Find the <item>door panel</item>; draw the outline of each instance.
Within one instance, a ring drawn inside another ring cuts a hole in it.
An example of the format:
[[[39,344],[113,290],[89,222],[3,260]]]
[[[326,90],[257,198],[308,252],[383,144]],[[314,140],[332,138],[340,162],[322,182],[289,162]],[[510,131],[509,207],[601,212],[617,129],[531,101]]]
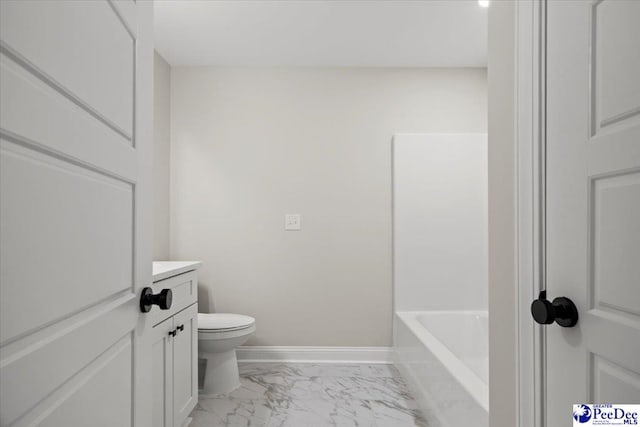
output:
[[[590,28],[592,48],[592,70],[593,82],[592,101],[594,106],[593,129],[598,131],[608,126],[640,115],[640,57],[638,50],[637,42],[640,38],[640,27],[637,20],[640,15],[640,2],[634,1],[615,1],[607,0],[595,2],[592,8],[592,16]]]
[[[150,426],[151,401],[148,332],[152,326],[148,318],[139,313],[138,299],[141,288],[151,283],[150,206],[152,104],[152,2],[112,1],[0,1],[0,389],[0,426]]]
[[[628,370],[607,360],[594,356],[591,362],[593,379],[593,397],[595,402],[603,402],[605,401],[626,404],[636,403],[640,402],[640,375],[636,372]]]
[[[1,143],[1,177],[0,184],[2,211],[0,222],[2,229],[2,299],[0,303],[0,342],[5,342],[19,335],[81,310],[133,287],[133,188],[131,184],[24,147],[3,139]],[[28,301],[31,311],[15,301]]]
[[[60,393],[60,398],[51,401],[47,408],[48,413],[45,418],[36,418],[31,414],[18,422],[14,426],[34,426],[45,427],[76,426],[109,427],[130,425],[132,417],[132,394],[130,384],[131,379],[132,342],[133,337],[129,335],[114,345],[112,349],[89,367],[85,369],[64,386],[64,393]],[[109,402],[105,407],[104,402]]]
[[[640,392],[640,289],[637,285],[640,272],[640,117],[640,58],[637,54],[640,50],[640,2],[603,0],[595,2],[547,1],[546,176],[546,286],[549,297],[566,296],[576,303],[581,318],[575,328],[562,328],[555,324],[547,326],[547,400],[547,426],[565,426],[572,421],[568,417],[573,403],[637,403]]]
[[[25,413],[38,402],[56,390],[59,385],[76,374],[78,368],[91,369],[92,364],[103,355],[108,353],[114,344],[126,336],[130,340],[130,325],[135,322],[137,302],[129,293],[108,304],[98,306],[86,313],[81,313],[77,319],[71,319],[41,330],[37,333],[4,348],[3,352],[21,355],[3,360],[2,377],[0,384],[0,407],[2,407],[2,425],[8,424]],[[73,357],[69,357],[69,349],[73,349]],[[24,383],[25,379],[30,379],[27,387]]]
[[[43,148],[65,156],[76,162],[80,161],[88,167],[111,172],[116,176],[130,182],[135,181],[136,163],[135,150],[131,147],[126,139],[90,114],[87,110],[78,107],[71,98],[56,90],[55,86],[31,73],[6,55],[0,53],[0,72],[2,76],[0,80],[0,112],[0,124],[4,132],[36,148]],[[39,122],[39,126],[32,125]]]
[[[131,142],[133,138],[134,74],[134,51],[135,41],[109,1],[91,1],[58,0],[54,1],[3,1],[0,31],[4,53],[20,59],[31,72],[45,76],[85,109],[126,138]]]
[[[640,275],[640,219],[640,173],[636,172],[594,179],[593,183],[592,221],[591,229],[592,235],[592,260],[593,270],[591,280],[594,298],[594,305],[640,317],[640,286],[637,286]]]
[[[197,342],[198,338],[197,317],[197,303],[177,314],[174,318],[174,328],[184,327],[178,332],[174,340],[174,394],[173,398],[174,414],[174,425],[179,427],[179,423],[186,419],[197,403],[198,390],[197,361]]]

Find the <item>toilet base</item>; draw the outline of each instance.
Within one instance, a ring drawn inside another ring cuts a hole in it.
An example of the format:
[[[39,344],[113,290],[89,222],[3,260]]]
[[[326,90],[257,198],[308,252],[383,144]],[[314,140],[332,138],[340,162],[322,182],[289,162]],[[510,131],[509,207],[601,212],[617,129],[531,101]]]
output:
[[[227,351],[212,353],[199,353],[199,357],[206,360],[204,383],[202,390],[200,391],[200,395],[228,394],[240,386],[238,366],[235,349]]]

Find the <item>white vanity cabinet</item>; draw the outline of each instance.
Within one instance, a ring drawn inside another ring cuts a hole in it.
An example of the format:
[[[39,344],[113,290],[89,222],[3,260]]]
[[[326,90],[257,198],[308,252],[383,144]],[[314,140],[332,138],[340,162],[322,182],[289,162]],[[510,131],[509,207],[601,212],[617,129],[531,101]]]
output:
[[[153,292],[157,293],[164,289],[171,289],[173,302],[169,310],[159,310],[156,306],[148,313],[154,325],[150,334],[152,359],[153,401],[152,416],[154,427],[185,427],[190,423],[189,415],[197,403],[198,397],[198,383],[197,370],[198,366],[197,289],[197,275],[195,270],[183,272],[177,269],[177,274],[171,277],[171,272],[160,276],[161,280],[153,282]],[[154,262],[154,281],[156,278],[156,267]]]

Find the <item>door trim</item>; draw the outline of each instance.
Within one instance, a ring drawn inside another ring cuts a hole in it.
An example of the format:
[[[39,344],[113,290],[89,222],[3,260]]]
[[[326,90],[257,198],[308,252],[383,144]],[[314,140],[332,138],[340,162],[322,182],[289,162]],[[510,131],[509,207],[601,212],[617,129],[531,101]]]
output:
[[[139,200],[135,207],[135,225],[134,250],[135,254],[134,275],[137,302],[141,296],[143,288],[151,285],[152,281],[152,202],[153,190],[152,186],[153,138],[153,66],[154,62],[153,37],[153,2],[140,1],[134,2],[136,13],[136,32],[137,36],[134,47],[134,65],[136,78],[134,82],[134,132],[133,137],[134,147],[138,155],[138,165],[140,173],[136,186]],[[134,356],[134,366],[135,372],[133,392],[134,400],[132,425],[136,427],[150,427],[152,423],[150,415],[152,409],[151,380],[151,351],[150,334],[152,326],[150,317],[140,313],[135,331],[138,346]]]
[[[516,157],[517,195],[516,199],[517,231],[517,308],[518,334],[516,342],[517,364],[517,419],[520,427],[544,427],[546,423],[546,367],[545,330],[531,321],[530,304],[546,286],[545,243],[546,107],[546,0],[523,0],[516,4],[516,117]]]

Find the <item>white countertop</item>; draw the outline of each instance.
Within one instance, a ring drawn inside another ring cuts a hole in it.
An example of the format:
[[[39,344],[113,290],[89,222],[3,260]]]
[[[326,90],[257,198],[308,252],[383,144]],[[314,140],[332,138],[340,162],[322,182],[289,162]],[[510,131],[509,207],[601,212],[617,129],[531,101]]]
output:
[[[152,281],[155,282],[180,274],[197,269],[203,264],[199,261],[153,261],[152,277]]]

